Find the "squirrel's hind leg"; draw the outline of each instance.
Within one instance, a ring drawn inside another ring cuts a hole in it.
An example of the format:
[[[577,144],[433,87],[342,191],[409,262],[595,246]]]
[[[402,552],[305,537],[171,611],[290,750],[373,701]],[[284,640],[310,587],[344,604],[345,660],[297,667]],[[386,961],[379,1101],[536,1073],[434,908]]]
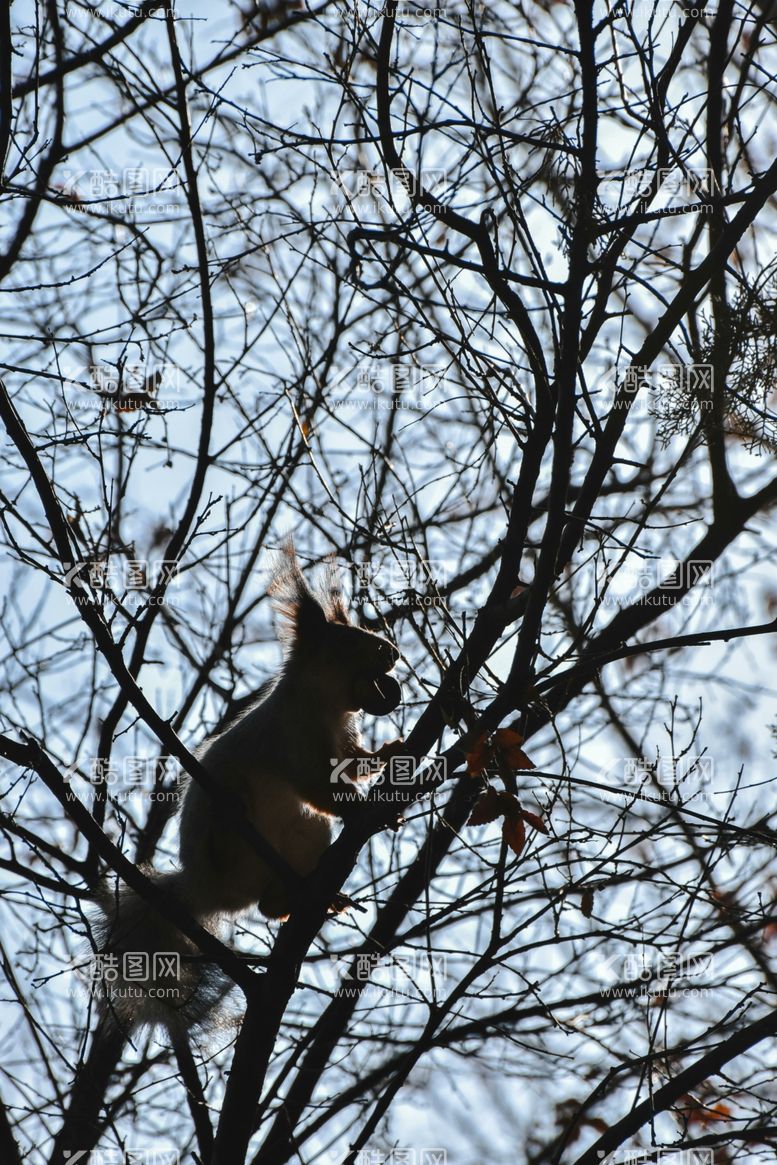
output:
[[[286,921],[289,916],[290,907],[289,894],[281,882],[275,882],[268,885],[261,894],[258,904],[262,914],[269,919],[273,920]]]
[[[332,843],[332,830],[329,818],[314,811],[303,810],[293,823],[289,824],[283,835],[281,852],[286,861],[303,876],[310,874],[317,866],[322,856]]]
[[[312,873],[332,841],[332,833],[329,819],[321,814],[305,811],[284,831],[280,851],[288,864],[304,877]],[[290,914],[291,896],[281,880],[273,877],[263,888],[258,903],[261,911],[267,918],[285,920]]]

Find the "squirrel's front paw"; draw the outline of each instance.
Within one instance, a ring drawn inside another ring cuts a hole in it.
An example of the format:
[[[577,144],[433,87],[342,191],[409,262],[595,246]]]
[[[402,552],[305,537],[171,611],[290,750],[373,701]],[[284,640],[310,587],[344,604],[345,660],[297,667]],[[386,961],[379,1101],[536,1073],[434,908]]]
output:
[[[344,893],[338,892],[327,909],[327,913],[331,916],[340,914],[350,909],[356,910],[362,913],[366,913],[366,908],[355,901]]]
[[[385,743],[373,753],[374,758],[384,763],[388,763],[393,757],[404,755],[404,751],[405,746],[403,737]]]

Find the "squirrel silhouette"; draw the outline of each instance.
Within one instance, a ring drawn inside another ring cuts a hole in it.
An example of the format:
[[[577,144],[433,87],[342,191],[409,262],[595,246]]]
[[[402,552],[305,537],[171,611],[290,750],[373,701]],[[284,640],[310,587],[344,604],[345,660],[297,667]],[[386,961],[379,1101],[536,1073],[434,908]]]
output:
[[[331,776],[335,762],[354,761],[349,775],[359,778],[358,761],[369,758],[384,762],[394,743],[373,754],[361,748],[360,712],[385,716],[401,701],[401,688],[391,673],[400,654],[388,640],[352,624],[334,567],[328,567],[323,584],[314,590],[305,581],[290,539],[278,558],[268,590],[280,618],[286,658],[278,678],[261,688],[258,700],[197,752],[203,767],[239,800],[247,819],[293,870],[304,877],[312,873],[332,840],[332,819],[343,815],[345,805]],[[159,1022],[174,1032],[205,1025],[232,984],[220,970],[204,959],[194,943],[129,887],[112,883],[101,890],[97,945],[101,956],[110,955],[111,975],[102,975],[102,1006],[126,1029]],[[165,874],[146,870],[202,927],[216,934],[223,920],[257,906],[268,919],[285,919],[292,905],[284,881],[214,807],[211,794],[188,778],[179,819],[179,869]],[[145,974],[132,974],[133,961]]]

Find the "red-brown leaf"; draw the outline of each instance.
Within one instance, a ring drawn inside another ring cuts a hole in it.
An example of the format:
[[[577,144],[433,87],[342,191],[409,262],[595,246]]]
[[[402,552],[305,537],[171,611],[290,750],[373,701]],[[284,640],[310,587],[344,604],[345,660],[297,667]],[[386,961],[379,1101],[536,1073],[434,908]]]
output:
[[[536,766],[534,762],[521,750],[515,753],[511,763],[511,767],[516,770],[533,770]]]
[[[504,810],[500,803],[500,797],[496,790],[490,786],[486,792],[476,801],[469,819],[468,824],[474,826],[487,824],[494,821],[503,814]]]
[[[535,766],[522,749],[523,737],[512,729],[498,729],[494,736],[494,741],[506,765],[513,771],[524,769],[533,769]]]
[[[544,821],[539,815],[527,810],[522,810],[523,819],[536,830],[548,836],[549,831]]]
[[[507,817],[503,823],[502,832],[504,840],[517,856],[520,856],[525,844],[526,838],[526,831],[524,822],[520,816],[514,817]]]
[[[473,777],[481,775],[487,767],[490,759],[490,749],[487,736],[485,734],[476,741],[471,750],[466,756],[468,774]]]
[[[695,1124],[705,1128],[714,1122],[726,1121],[731,1118],[731,1109],[725,1103],[719,1102],[713,1105],[704,1104],[696,1100],[690,1094],[681,1098],[681,1102],[690,1102],[690,1108],[682,1110],[689,1127]]]

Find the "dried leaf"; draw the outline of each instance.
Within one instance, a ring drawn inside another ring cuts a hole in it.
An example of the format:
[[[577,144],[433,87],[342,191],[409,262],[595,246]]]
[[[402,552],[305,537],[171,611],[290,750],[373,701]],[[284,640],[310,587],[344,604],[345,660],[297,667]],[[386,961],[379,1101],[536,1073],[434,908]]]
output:
[[[512,729],[507,729],[499,729],[495,731],[494,738],[495,742],[502,750],[506,750],[512,747],[524,744],[524,738],[518,733]]]
[[[533,763],[523,751],[521,747],[523,743],[523,737],[512,729],[500,729],[495,732],[494,741],[496,746],[499,750],[504,761],[511,770],[531,769],[535,767]]]
[[[603,1118],[595,1117],[585,1117],[583,1122],[601,1134],[607,1133],[611,1127]]]
[[[488,742],[488,736],[485,734],[475,742],[471,751],[467,753],[466,757],[467,761],[467,771],[470,776],[478,776],[482,774],[488,766],[490,755],[490,750]]]
[[[507,817],[503,823],[502,834],[505,841],[517,856],[520,856],[525,844],[526,838],[526,831],[524,821],[519,815],[515,817]]]
[[[524,752],[519,750],[511,764],[511,767],[517,770],[532,770],[536,767],[534,762]]]
[[[84,203],[77,191],[66,188],[60,184],[56,184],[54,188],[57,192],[56,197],[59,202],[72,206],[79,207]]]
[[[474,806],[468,822],[469,825],[483,825],[492,822],[503,815],[504,811],[500,803],[500,797],[496,790],[490,786],[486,792],[478,799]]]
[[[687,1094],[681,1099],[681,1103],[688,1103],[688,1107],[683,1109],[683,1113],[689,1126],[696,1125],[703,1127],[721,1121],[728,1121],[731,1117],[731,1111],[728,1105],[722,1102],[712,1105],[706,1105]]]
[[[539,815],[527,810],[522,810],[522,818],[536,830],[548,836],[549,831],[544,821]]]

